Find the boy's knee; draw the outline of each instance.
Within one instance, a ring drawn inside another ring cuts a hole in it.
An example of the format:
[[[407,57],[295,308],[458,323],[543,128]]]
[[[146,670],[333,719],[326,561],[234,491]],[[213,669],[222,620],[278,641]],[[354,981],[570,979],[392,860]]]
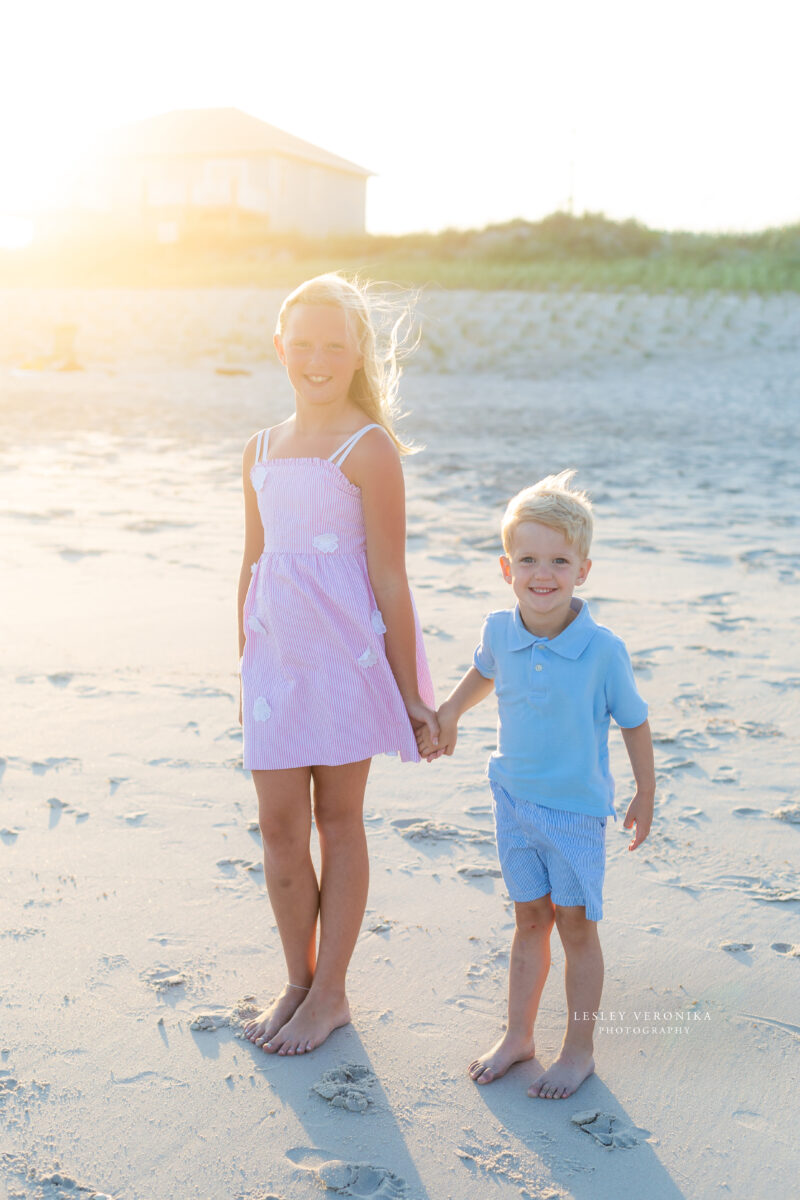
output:
[[[549,894],[533,901],[527,902],[515,902],[515,913],[516,927],[521,934],[530,934],[540,932],[551,932],[554,922],[554,907]]]
[[[597,922],[587,919],[584,906],[565,906],[555,905],[555,921],[561,937],[576,940],[590,939],[597,935]]]

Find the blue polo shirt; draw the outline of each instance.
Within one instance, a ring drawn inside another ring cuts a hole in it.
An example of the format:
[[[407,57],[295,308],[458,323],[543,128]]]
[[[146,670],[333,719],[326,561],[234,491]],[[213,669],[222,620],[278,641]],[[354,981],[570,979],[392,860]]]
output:
[[[536,637],[524,626],[518,608],[491,612],[484,623],[473,665],[484,677],[494,679],[498,705],[498,744],[488,763],[487,775],[517,799],[573,812],[599,816],[614,815],[614,782],[609,770],[608,733],[611,716],[622,728],[633,728],[645,722],[649,710],[637,691],[629,656],[622,640],[592,619],[587,603],[574,597],[570,605],[577,614],[569,626],[554,639]]]

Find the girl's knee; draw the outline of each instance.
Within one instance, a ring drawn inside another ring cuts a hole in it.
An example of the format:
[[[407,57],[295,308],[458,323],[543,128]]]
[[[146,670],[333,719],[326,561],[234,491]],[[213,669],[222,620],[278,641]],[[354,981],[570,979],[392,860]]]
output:
[[[365,839],[365,833],[362,813],[360,809],[356,811],[348,811],[338,807],[327,808],[322,804],[315,807],[315,822],[320,839],[328,843],[335,842],[342,842],[351,843]]]
[[[327,789],[323,787],[316,787],[314,797],[314,820],[320,836],[348,838],[363,832],[363,796],[343,793],[338,789]]]
[[[259,828],[264,849],[269,854],[285,856],[307,852],[310,842],[310,820],[294,821],[285,820],[282,814],[270,811],[262,811],[259,815]]]

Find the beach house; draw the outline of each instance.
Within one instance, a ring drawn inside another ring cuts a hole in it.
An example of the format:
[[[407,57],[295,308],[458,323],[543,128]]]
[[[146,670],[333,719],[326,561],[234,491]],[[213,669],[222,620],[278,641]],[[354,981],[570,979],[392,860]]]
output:
[[[234,107],[172,111],[115,130],[81,179],[74,200],[85,213],[89,209],[114,227],[149,233],[158,241],[177,241],[187,229],[216,223],[231,229],[249,225],[271,233],[299,234],[316,237],[364,233],[367,169],[298,138]]]

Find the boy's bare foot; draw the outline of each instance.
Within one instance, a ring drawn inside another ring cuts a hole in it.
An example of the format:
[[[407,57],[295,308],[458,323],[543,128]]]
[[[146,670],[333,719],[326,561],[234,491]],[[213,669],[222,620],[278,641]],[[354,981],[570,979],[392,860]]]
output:
[[[289,1021],[309,993],[305,990],[287,984],[277,998],[254,1019],[244,1025],[244,1036],[257,1046],[262,1046]]]
[[[268,1053],[276,1053],[281,1056],[301,1055],[314,1049],[324,1042],[333,1030],[349,1023],[351,1016],[345,993],[326,993],[321,990],[309,992],[290,1020],[263,1045]]]
[[[527,1061],[536,1056],[533,1039],[511,1034],[507,1032],[491,1049],[470,1064],[468,1070],[471,1078],[478,1084],[487,1084],[503,1076],[511,1066],[518,1062]]]
[[[573,1094],[594,1070],[595,1065],[591,1052],[571,1053],[562,1051],[550,1067],[534,1081],[528,1090],[528,1096],[549,1099],[563,1099]]]

